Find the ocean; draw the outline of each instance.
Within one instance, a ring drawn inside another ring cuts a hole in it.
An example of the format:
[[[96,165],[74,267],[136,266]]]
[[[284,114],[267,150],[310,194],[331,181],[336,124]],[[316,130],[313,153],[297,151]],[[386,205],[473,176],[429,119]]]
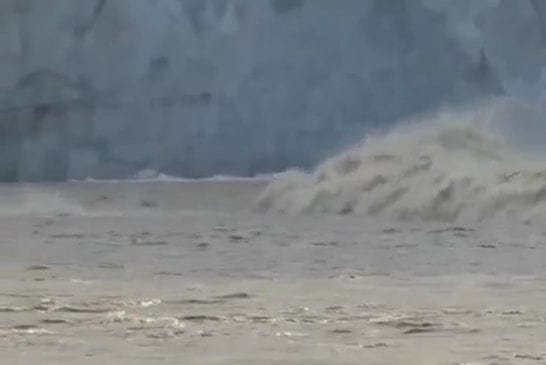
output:
[[[445,121],[419,126],[407,126],[382,136],[377,136],[329,160],[310,173],[296,172],[256,179],[179,180],[163,177],[155,180],[1,185],[0,190],[0,362],[8,364],[378,364],[534,364],[546,362],[546,261],[546,232],[542,220],[546,180],[538,163],[524,157],[481,125],[461,117],[456,125]]]

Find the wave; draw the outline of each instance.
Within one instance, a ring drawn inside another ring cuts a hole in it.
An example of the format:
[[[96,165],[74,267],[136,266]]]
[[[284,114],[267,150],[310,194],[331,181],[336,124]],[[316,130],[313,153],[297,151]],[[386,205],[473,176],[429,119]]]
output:
[[[525,123],[517,118],[525,108],[515,102],[495,102],[469,111],[443,111],[413,123],[404,123],[387,133],[368,137],[365,141],[324,162],[313,173],[293,172],[270,183],[257,202],[262,210],[295,214],[345,214],[386,217],[399,220],[444,221],[483,221],[500,217],[528,221],[546,216],[546,165],[517,148],[508,138],[507,131],[525,127]]]
[[[93,214],[82,205],[75,201],[68,199],[58,192],[51,190],[43,190],[38,187],[27,187],[15,186],[13,187],[3,186],[0,192],[0,217],[11,216],[24,216],[28,215],[49,217],[62,216],[88,216]]]
[[[163,182],[182,183],[207,182],[265,182],[270,181],[283,175],[282,173],[263,174],[251,177],[247,177],[226,175],[217,175],[201,178],[188,178],[180,177],[159,173],[152,175],[143,175],[139,173],[135,177],[128,179],[99,179],[87,178],[83,180],[69,180],[73,183],[159,183]]]

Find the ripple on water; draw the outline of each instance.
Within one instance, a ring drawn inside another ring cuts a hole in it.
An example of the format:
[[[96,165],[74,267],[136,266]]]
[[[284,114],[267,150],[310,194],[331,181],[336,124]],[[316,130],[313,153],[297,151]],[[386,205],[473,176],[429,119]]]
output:
[[[24,306],[3,306],[5,307],[0,307],[0,313],[14,313],[25,312],[29,312],[33,310],[33,308]]]
[[[35,335],[51,335],[55,334],[55,332],[33,325],[29,325],[23,324],[25,325],[17,325],[5,328],[0,328],[0,337],[9,337],[14,335],[18,336]]]
[[[109,308],[87,307],[81,307],[69,305],[65,305],[53,308],[52,307],[52,311],[57,312],[71,313],[82,314],[97,314],[106,313],[110,311],[110,309]]]

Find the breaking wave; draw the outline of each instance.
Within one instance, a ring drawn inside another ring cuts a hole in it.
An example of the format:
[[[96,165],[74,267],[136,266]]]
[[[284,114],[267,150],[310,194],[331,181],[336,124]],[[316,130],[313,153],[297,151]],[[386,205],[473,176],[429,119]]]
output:
[[[259,207],[268,211],[303,214],[327,213],[385,217],[404,220],[431,220],[451,222],[464,220],[481,221],[501,217],[528,221],[546,214],[546,165],[524,153],[506,136],[508,131],[524,127],[524,123],[516,118],[525,108],[515,103],[498,102],[467,112],[442,112],[417,122],[406,123],[383,135],[370,136],[360,144],[324,162],[312,173],[294,172],[272,182],[259,198]]]
[[[99,184],[110,183],[116,184],[119,183],[127,184],[134,183],[191,183],[208,182],[212,183],[217,182],[262,182],[271,180],[283,174],[261,174],[251,177],[243,177],[227,175],[217,175],[201,178],[185,178],[164,174],[151,170],[145,170],[130,179],[99,179],[87,178],[83,180],[74,179],[69,181],[73,183],[101,183]]]

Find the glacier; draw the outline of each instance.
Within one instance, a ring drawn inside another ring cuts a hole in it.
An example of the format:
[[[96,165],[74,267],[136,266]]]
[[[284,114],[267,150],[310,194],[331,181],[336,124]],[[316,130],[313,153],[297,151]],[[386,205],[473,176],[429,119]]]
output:
[[[308,169],[371,132],[394,126],[397,120],[448,105],[463,106],[504,95],[542,102],[546,77],[546,4],[539,0],[193,0],[0,0],[0,181],[60,181],[74,179],[120,179],[136,177],[141,170],[192,179],[216,175],[253,176],[295,168]]]

